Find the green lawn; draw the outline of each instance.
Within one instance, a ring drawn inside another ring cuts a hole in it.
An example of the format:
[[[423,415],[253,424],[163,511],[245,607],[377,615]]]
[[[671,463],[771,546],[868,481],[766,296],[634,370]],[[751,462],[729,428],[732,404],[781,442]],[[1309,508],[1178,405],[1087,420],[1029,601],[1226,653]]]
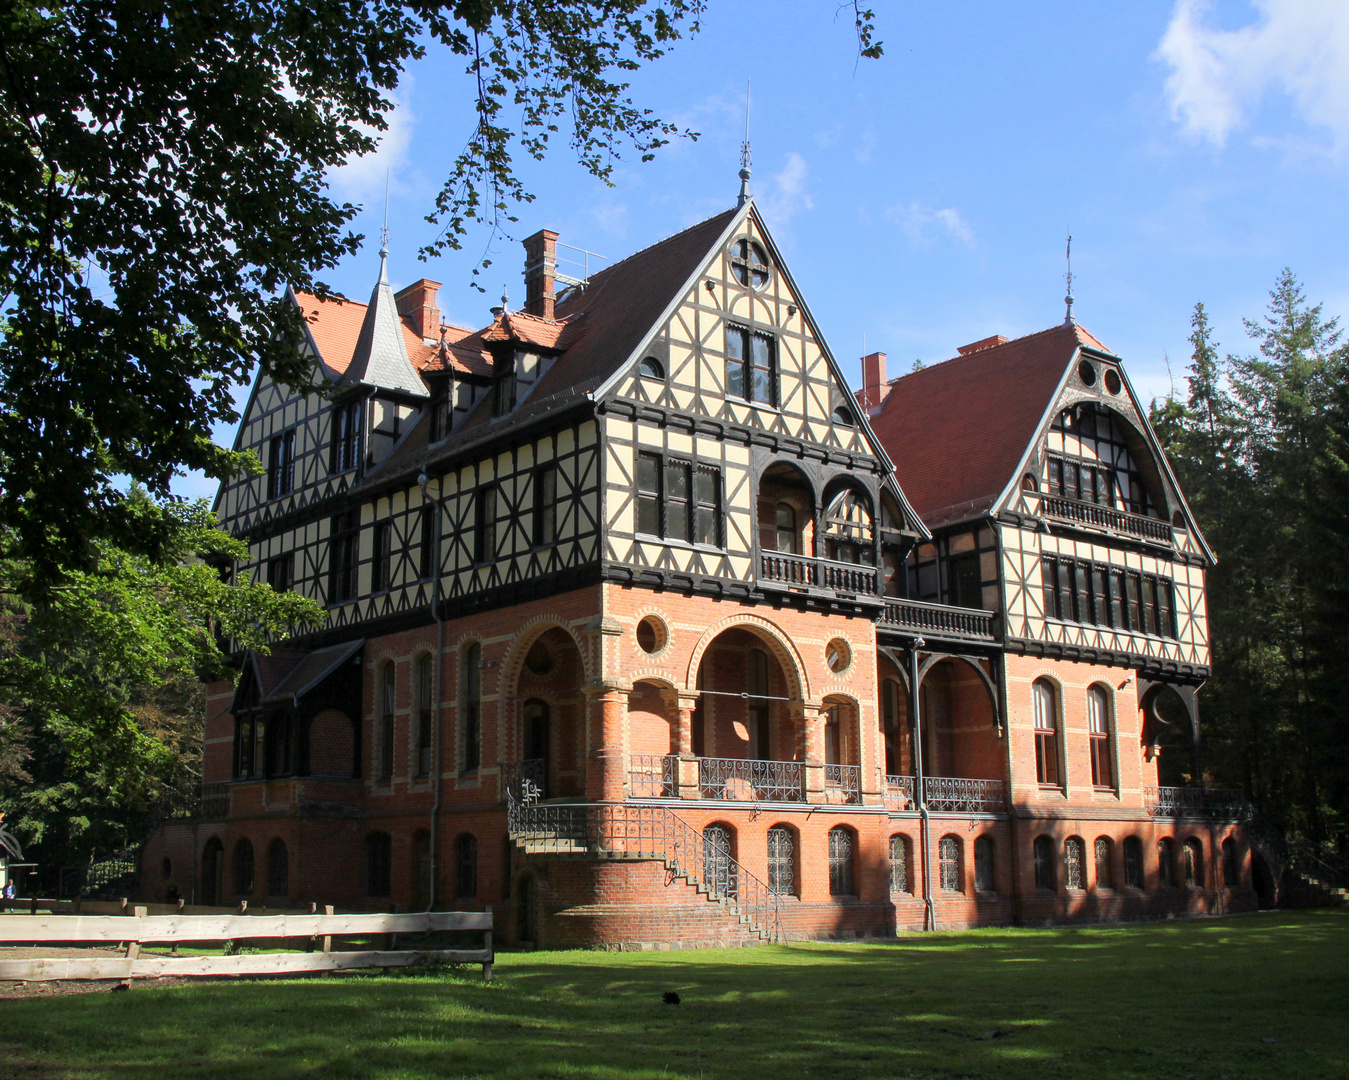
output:
[[[350,976],[283,982],[216,983],[0,1002],[0,1076],[273,1080],[283,1077],[436,1078],[485,1077],[572,1078],[913,1077],[1272,1078],[1349,1078],[1349,913],[1309,912],[1107,929],[993,930],[910,939],[894,944],[821,945],[646,954],[550,953],[502,955],[491,987],[469,973],[420,977]],[[682,995],[679,1006],[661,1002],[666,989]]]

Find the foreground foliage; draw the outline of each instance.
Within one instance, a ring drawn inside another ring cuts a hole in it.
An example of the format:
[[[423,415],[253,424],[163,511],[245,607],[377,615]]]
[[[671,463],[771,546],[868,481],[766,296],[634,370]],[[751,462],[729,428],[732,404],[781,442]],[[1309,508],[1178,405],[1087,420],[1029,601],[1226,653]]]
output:
[[[1253,355],[1220,357],[1202,303],[1194,312],[1188,399],[1154,403],[1153,422],[1201,526],[1219,560],[1207,579],[1213,674],[1203,693],[1206,765],[1219,784],[1247,789],[1268,818],[1291,833],[1349,851],[1349,355],[1336,320],[1308,302],[1297,279],[1285,269],[1272,291],[1266,316],[1245,323],[1257,351]]]
[[[311,1074],[343,1078],[742,1078],[749,1075],[1036,1080],[1048,1076],[1092,1076],[1104,1080],[1281,1076],[1326,1080],[1349,1073],[1349,919],[1339,913],[1315,913],[1104,929],[1032,931],[998,930],[925,937],[888,945],[802,946],[653,954],[539,953],[500,956],[494,984],[484,987],[474,975],[408,978],[386,976],[246,984],[220,983],[9,1002],[0,1011],[0,1071],[48,1078],[158,1075],[260,1080]],[[680,1005],[663,1004],[666,990],[678,992]]]

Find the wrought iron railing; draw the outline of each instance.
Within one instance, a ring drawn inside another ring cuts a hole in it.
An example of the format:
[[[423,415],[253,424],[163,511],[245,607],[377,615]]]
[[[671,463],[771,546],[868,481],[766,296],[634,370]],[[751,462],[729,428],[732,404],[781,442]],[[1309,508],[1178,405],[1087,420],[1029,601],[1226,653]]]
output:
[[[138,867],[139,848],[129,847],[92,863],[87,867],[80,892],[85,895],[96,893],[110,884],[135,875]]]
[[[816,559],[777,552],[762,552],[760,562],[760,578],[764,580],[804,587],[817,586],[819,578]]]
[[[677,787],[676,771],[678,758],[674,755],[633,754],[630,759],[629,782],[629,794],[636,798],[648,798],[671,797],[675,795]]]
[[[946,777],[925,777],[923,781],[924,802],[928,810],[940,813],[1001,813],[1007,810],[1007,786],[1005,781]]]
[[[804,767],[801,762],[744,759],[709,758],[698,758],[700,795],[705,799],[724,799],[739,801],[805,802]]]
[[[1043,496],[1039,504],[1041,513],[1047,516],[1089,525],[1141,538],[1170,544],[1172,540],[1171,526],[1165,521],[1158,519],[1131,513],[1093,503],[1056,496]]]
[[[230,785],[227,781],[201,784],[200,811],[200,816],[204,818],[223,818],[229,815],[231,807]]]
[[[584,854],[596,858],[660,858],[673,876],[682,877],[728,907],[762,938],[772,941],[783,941],[778,898],[765,882],[749,872],[723,850],[709,856],[703,835],[664,805],[619,803],[545,804],[522,802],[508,792],[508,828],[511,838],[532,854]]]
[[[517,762],[499,763],[499,782],[501,787],[500,796],[503,800],[513,797],[523,802],[533,802],[543,797],[545,781],[545,761],[541,759],[525,759]]]
[[[1144,807],[1154,817],[1180,818],[1193,817],[1240,821],[1248,819],[1253,814],[1253,807],[1244,793],[1239,790],[1190,787],[1144,787],[1143,792]]]
[[[887,804],[899,810],[911,810],[916,809],[915,776],[885,774],[884,779],[885,800]]]
[[[971,641],[995,641],[994,628],[995,614],[987,611],[956,607],[914,600],[887,598],[880,619],[882,628],[892,628],[936,638],[952,638]]]
[[[824,769],[825,802],[832,803],[855,804],[861,802],[860,777],[860,767],[840,764],[825,764]]]

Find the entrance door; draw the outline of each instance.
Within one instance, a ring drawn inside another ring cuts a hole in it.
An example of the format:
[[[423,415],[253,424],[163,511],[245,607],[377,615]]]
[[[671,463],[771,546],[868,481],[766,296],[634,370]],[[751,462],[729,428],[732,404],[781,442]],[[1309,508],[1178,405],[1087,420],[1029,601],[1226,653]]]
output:
[[[531,699],[525,703],[523,711],[523,764],[525,777],[538,785],[544,798],[551,797],[551,787],[549,774],[550,744],[550,709],[548,703],[538,699]]]

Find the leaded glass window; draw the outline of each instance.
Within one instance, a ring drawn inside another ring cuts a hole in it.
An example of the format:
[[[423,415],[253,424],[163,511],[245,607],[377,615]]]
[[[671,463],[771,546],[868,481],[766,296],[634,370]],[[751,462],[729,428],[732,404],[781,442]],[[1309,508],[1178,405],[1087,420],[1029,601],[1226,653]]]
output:
[[[757,290],[762,288],[767,284],[769,277],[769,266],[762,248],[754,241],[747,239],[741,239],[734,242],[730,259],[731,271],[736,281]]]
[[[828,833],[830,889],[831,895],[854,895],[853,840],[851,832],[843,827],[836,827]]]
[[[1112,888],[1113,884],[1111,840],[1103,836],[1096,839],[1094,847],[1096,884],[1097,888]]]
[[[900,893],[911,893],[909,872],[909,839],[901,835],[890,836],[889,850],[890,891]]]
[[[709,825],[703,831],[703,863],[704,883],[713,897],[732,897],[736,895],[735,880],[732,868],[730,831],[722,825]]]
[[[940,888],[945,891],[962,892],[960,860],[960,843],[955,837],[943,837],[939,843],[939,870]]]
[[[791,830],[783,826],[775,826],[768,830],[768,855],[769,889],[772,894],[781,896],[794,895],[795,891],[794,876],[794,845]]]
[[[1084,866],[1085,858],[1083,841],[1079,838],[1073,837],[1065,840],[1064,851],[1066,888],[1070,890],[1080,890],[1084,888]]]

